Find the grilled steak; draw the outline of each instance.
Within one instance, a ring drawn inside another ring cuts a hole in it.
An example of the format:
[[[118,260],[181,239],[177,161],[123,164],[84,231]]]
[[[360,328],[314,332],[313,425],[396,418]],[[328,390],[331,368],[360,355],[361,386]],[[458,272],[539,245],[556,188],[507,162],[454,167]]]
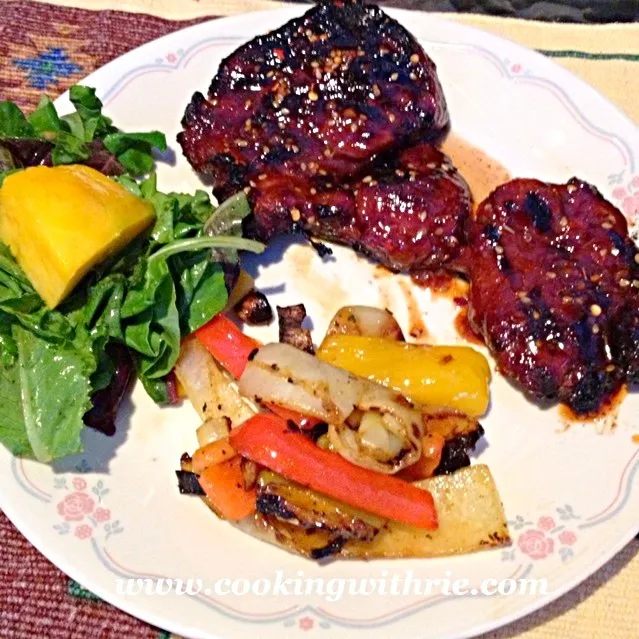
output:
[[[376,155],[428,136],[435,137],[447,126],[448,118],[444,97],[433,64],[417,42],[406,30],[377,7],[354,0],[326,0],[271,33],[258,37],[241,47],[223,61],[210,86],[208,100],[196,92],[183,118],[184,130],[178,138],[187,157],[196,170],[212,179],[216,194],[223,197],[233,194],[264,173],[311,177],[324,173],[335,178],[356,175]]]
[[[474,328],[483,335],[502,372],[535,398],[566,402],[578,415],[595,411],[626,379],[637,380],[639,373],[639,253],[629,236],[626,218],[590,185],[573,178],[565,185],[545,184],[535,180],[514,180],[500,187],[479,206],[476,217],[467,227],[472,258],[470,268],[471,284],[469,317]]]
[[[469,214],[471,198],[467,185],[451,164],[449,159],[432,145],[423,143],[377,161],[365,177],[338,185],[328,178],[317,178],[269,176],[259,182],[252,192],[255,234],[264,239],[289,230],[292,223],[315,236],[349,245],[395,270],[438,269],[457,257],[462,244],[464,224]]]
[[[433,63],[410,33],[377,7],[355,0],[325,0],[297,19],[264,36],[257,37],[223,61],[206,98],[196,93],[186,111],[179,141],[192,167],[213,184],[215,195],[221,200],[244,188],[248,194],[255,216],[250,232],[263,240],[299,228],[320,237],[352,245],[394,269],[438,268],[456,256],[469,206],[468,188],[443,156],[426,143],[437,139],[449,124],[446,105]]]

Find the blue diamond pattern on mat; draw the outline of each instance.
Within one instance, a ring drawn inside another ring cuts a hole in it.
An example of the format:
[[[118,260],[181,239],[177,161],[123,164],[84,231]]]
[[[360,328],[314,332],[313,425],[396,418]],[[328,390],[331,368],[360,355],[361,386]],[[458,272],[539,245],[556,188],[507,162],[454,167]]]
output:
[[[55,47],[39,53],[38,55],[30,58],[13,58],[12,64],[26,72],[30,86],[34,88],[44,90],[55,87],[60,78],[66,78],[79,73],[83,70],[81,66],[70,60],[66,51],[62,48]]]

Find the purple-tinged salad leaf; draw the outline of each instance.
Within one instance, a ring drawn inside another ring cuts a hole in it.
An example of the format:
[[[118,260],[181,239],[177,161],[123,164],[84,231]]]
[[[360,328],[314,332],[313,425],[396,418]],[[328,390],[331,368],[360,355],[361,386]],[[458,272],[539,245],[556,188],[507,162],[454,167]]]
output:
[[[70,88],[69,98],[76,111],[60,117],[54,104],[47,96],[43,96],[36,109],[27,118],[16,104],[9,102],[0,102],[0,185],[7,172],[38,165],[85,164],[110,176],[122,175],[128,173],[133,176],[140,176],[150,173],[154,168],[153,150],[165,151],[167,147],[165,135],[157,131],[138,133],[125,133],[116,128],[110,119],[102,113],[103,106],[93,88],[77,85]]]

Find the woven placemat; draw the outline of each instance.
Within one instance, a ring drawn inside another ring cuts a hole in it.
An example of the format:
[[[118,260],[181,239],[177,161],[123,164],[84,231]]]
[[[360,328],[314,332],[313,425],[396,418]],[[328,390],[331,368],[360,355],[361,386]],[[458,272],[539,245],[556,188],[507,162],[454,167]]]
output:
[[[0,0],[0,99],[11,99],[27,109],[34,107],[42,91],[56,96],[108,61],[149,40],[210,17],[283,5],[264,0],[58,0],[55,6],[46,3]],[[103,602],[64,575],[33,548],[0,511],[0,638],[5,639],[163,638],[170,635],[133,618]],[[542,25],[534,22],[445,14],[449,17],[490,31],[542,51],[591,83],[639,122],[639,25],[610,25],[602,28],[571,25]],[[635,588],[639,580],[639,541],[635,541],[595,575],[550,606],[501,630],[485,635],[484,639],[639,639],[639,608],[635,604]]]

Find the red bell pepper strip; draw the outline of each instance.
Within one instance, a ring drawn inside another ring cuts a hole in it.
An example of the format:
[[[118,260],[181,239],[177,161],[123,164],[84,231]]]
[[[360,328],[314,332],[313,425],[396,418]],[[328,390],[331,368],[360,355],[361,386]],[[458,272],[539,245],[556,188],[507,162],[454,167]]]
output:
[[[445,443],[445,439],[439,434],[434,433],[424,436],[422,443],[422,455],[418,461],[400,471],[397,476],[406,481],[411,482],[419,481],[428,478],[432,476],[439,465],[441,461],[442,454]]]
[[[434,501],[431,494],[397,478],[379,473],[354,465],[336,453],[322,449],[302,434],[289,429],[285,420],[270,414],[257,414],[229,433],[231,446],[241,455],[291,480],[338,500],[382,517],[429,530],[437,529],[438,524]]]
[[[291,421],[297,425],[302,430],[310,430],[323,421],[321,419],[311,416],[307,416],[298,412],[270,402],[264,402],[263,406],[286,421]]]
[[[241,459],[238,455],[231,459],[224,462],[210,466],[203,471],[198,480],[206,495],[220,514],[226,519],[233,521],[239,521],[256,511],[256,489],[245,490],[241,466]]]
[[[225,369],[237,380],[241,376],[253,352],[262,345],[259,342],[241,332],[232,321],[222,314],[219,314],[195,332],[196,337]]]

